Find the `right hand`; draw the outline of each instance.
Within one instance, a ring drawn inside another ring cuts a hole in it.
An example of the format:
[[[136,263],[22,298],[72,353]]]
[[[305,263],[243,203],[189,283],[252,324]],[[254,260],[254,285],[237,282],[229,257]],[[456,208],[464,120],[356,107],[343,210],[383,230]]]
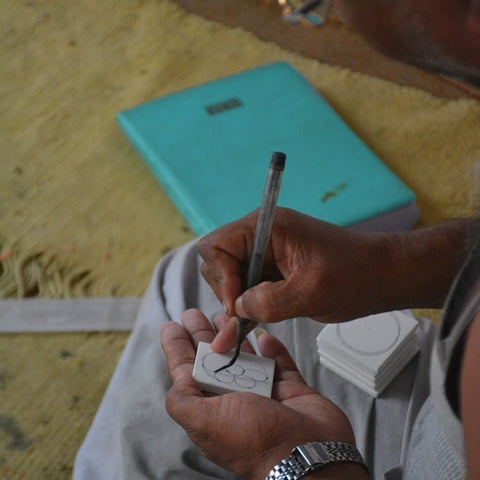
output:
[[[362,234],[330,224],[288,209],[278,208],[265,260],[263,282],[243,292],[243,284],[252,248],[258,210],[239,220],[218,229],[200,240],[199,250],[204,262],[201,267],[202,274],[225,307],[226,313],[262,322],[274,322],[293,317],[306,316],[324,322],[336,322],[354,319],[372,312],[378,302],[379,291],[376,273],[384,260],[382,253],[388,250],[377,247],[382,245],[383,234]]]
[[[225,307],[226,313],[262,322],[274,322],[293,317],[306,316],[325,323],[346,321],[376,313],[406,308],[438,308],[442,306],[452,282],[469,251],[465,243],[467,238],[479,229],[480,217],[457,219],[435,226],[403,233],[360,233],[324,222],[288,209],[278,208],[265,261],[263,282],[243,292],[243,284],[252,248],[258,212],[254,212],[205,236],[199,243],[199,251],[204,260],[201,268],[203,275]],[[227,350],[235,345],[235,322],[231,321],[214,340],[211,347],[218,352]]]

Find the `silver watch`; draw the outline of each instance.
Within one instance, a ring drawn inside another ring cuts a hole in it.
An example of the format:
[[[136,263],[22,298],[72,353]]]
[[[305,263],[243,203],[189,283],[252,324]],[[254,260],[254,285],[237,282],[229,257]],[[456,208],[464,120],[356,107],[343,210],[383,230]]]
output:
[[[354,445],[342,442],[311,442],[294,448],[289,457],[285,458],[270,471],[264,480],[298,480],[308,473],[315,471],[328,464],[339,462],[353,462],[362,465],[368,472],[368,468],[365,463],[360,453]]]

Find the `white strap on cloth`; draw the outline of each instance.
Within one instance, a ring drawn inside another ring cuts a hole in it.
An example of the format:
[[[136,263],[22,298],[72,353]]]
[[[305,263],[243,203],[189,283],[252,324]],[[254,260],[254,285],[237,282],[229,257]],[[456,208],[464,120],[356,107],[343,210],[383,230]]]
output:
[[[132,329],[136,319],[141,299],[133,297],[117,298],[85,298],[63,299],[0,299],[0,333],[43,332],[116,331],[128,331]]]

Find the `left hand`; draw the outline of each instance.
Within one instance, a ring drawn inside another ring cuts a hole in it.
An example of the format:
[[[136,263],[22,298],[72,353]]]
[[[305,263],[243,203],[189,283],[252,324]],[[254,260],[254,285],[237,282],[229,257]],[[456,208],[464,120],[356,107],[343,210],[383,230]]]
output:
[[[175,421],[180,424],[206,457],[223,467],[249,479],[263,479],[274,465],[289,454],[293,446],[310,441],[339,441],[354,443],[354,436],[350,423],[341,409],[306,384],[285,347],[271,335],[263,333],[257,338],[263,355],[275,359],[276,369],[271,399],[251,393],[232,393],[216,396],[205,395],[197,386],[192,376],[196,347],[199,341],[211,343],[215,334],[206,317],[199,310],[188,310],[182,316],[183,328],[172,321],[162,325],[162,344],[166,357],[172,385],[166,400],[166,409]],[[220,321],[224,322],[228,319],[224,316]]]

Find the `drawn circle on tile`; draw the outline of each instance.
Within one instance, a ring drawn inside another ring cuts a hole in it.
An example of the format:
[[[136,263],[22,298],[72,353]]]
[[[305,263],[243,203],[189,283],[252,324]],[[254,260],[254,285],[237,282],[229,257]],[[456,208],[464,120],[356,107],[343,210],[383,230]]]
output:
[[[245,370],[239,363],[235,363],[226,369],[225,371],[234,376],[240,376],[245,374]]]
[[[246,389],[250,389],[254,388],[257,382],[253,379],[247,376],[238,376],[235,381],[237,385],[241,387]]]
[[[367,317],[361,320],[350,323],[337,324],[336,331],[337,336],[341,344],[352,351],[361,355],[376,355],[385,353],[390,350],[397,342],[400,336],[401,331],[400,322],[395,312],[391,312],[389,316],[380,320],[375,316]]]
[[[212,376],[218,381],[222,383],[227,383],[227,384],[236,382],[235,381],[235,376],[226,370],[222,370],[224,371],[216,372],[212,371],[208,371],[208,373]]]
[[[210,376],[214,378],[217,382],[225,384],[234,384],[241,388],[247,390],[255,388],[258,383],[266,382],[268,379],[268,375],[265,370],[254,368],[247,368],[243,365],[241,360],[239,360],[228,368],[216,372],[215,370],[217,369],[225,363],[225,357],[212,352],[205,355],[202,360],[202,366],[205,372]]]
[[[222,362],[221,358],[223,358],[221,356],[217,354],[212,352],[207,354],[203,357],[202,362],[204,369],[208,372],[213,372],[218,368],[217,364],[219,363],[219,358],[221,363]]]
[[[267,380],[268,376],[265,371],[261,371],[256,369],[250,369],[250,368],[245,370],[245,375],[254,380],[258,382],[263,382]]]

